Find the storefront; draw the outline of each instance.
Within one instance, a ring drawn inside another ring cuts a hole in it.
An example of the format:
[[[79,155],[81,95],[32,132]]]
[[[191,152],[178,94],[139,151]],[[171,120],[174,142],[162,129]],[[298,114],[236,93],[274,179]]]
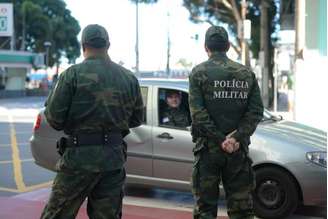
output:
[[[16,51],[0,50],[0,98],[8,97],[25,96],[25,87],[27,75],[31,70],[33,66],[39,66],[43,65],[43,55],[34,54],[34,53],[20,51]]]

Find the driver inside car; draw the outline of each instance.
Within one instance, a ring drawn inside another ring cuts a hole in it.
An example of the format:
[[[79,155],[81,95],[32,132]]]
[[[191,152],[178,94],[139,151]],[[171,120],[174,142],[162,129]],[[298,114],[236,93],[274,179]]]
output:
[[[182,95],[180,91],[174,90],[167,90],[165,94],[165,98],[166,106],[161,111],[160,123],[163,125],[167,126],[184,128],[188,126],[190,126],[191,122],[190,116],[187,109],[184,108],[181,103],[182,101]]]

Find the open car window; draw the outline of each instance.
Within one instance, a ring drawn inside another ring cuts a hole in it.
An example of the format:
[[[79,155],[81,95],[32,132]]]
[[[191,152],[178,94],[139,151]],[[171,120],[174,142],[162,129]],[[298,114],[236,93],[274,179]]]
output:
[[[158,116],[159,121],[158,122],[159,126],[168,127],[168,128],[187,129],[187,127],[191,126],[191,120],[188,101],[188,93],[178,90],[172,89],[168,89],[160,88],[158,95],[158,107],[159,113],[158,111],[159,118]],[[180,101],[176,100],[180,98]],[[170,102],[170,98],[172,98]]]

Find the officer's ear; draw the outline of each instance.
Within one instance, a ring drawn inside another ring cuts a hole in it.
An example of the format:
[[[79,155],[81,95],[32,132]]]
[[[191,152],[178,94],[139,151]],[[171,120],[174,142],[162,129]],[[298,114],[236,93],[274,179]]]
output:
[[[230,44],[231,46],[230,42],[227,42],[226,49],[225,47],[225,52],[227,52],[230,48]]]
[[[208,48],[206,44],[204,45],[205,49],[205,50],[208,55],[209,58],[211,56],[211,52],[209,48]]]

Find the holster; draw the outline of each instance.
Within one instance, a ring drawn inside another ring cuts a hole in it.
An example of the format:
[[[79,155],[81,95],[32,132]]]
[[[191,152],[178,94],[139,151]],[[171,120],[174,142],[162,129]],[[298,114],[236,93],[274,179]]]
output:
[[[56,142],[56,146],[57,152],[61,157],[63,155],[67,146],[67,138],[63,137],[62,137]]]

